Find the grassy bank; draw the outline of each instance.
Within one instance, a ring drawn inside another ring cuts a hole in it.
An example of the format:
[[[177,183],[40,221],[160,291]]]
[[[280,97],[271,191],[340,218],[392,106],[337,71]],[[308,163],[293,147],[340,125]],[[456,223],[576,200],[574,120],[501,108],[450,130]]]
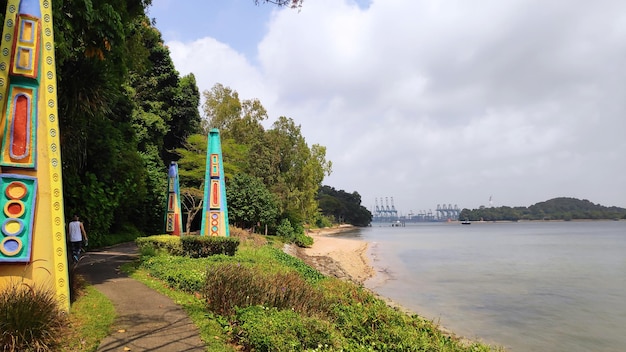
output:
[[[326,277],[297,259],[281,252],[282,243],[266,243],[265,237],[243,236],[238,252],[233,256],[220,255],[196,259],[170,255],[165,252],[143,247],[141,261],[127,268],[133,277],[166,294],[182,305],[199,328],[203,339],[212,351],[254,350],[260,351],[490,351],[492,347],[477,343],[465,344],[439,331],[436,325],[415,315],[411,316],[391,307],[362,287],[338,279]]]

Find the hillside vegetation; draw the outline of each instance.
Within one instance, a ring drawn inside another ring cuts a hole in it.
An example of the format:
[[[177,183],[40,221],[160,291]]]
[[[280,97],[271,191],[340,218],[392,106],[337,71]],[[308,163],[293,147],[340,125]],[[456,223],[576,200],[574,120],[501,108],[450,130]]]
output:
[[[582,200],[574,198],[560,197],[537,203],[528,207],[512,207],[506,206],[486,208],[487,207],[481,207],[477,209],[463,209],[460,215],[460,219],[467,219],[473,221],[507,221],[530,220],[591,220],[614,219],[626,219],[626,209],[614,206],[608,207],[593,203],[586,199]]]

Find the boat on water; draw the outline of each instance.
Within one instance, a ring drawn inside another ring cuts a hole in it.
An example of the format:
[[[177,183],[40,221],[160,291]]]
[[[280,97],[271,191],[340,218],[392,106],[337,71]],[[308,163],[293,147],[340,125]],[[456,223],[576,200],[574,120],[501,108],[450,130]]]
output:
[[[467,219],[466,219],[460,223],[463,225],[471,225],[471,222]]]

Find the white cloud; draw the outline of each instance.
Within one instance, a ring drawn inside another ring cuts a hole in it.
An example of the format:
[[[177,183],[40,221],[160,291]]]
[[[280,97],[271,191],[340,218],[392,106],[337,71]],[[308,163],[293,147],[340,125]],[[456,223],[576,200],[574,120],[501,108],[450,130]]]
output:
[[[625,86],[626,20],[620,0],[542,2],[533,0],[467,2],[458,0],[426,1],[378,0],[363,9],[351,1],[321,0],[306,2],[300,13],[284,10],[273,12],[265,38],[258,44],[258,66],[223,43],[207,38],[188,44],[168,42],[177,68],[183,73],[193,71],[202,90],[220,82],[240,92],[242,98],[259,98],[274,119],[284,114],[300,124],[309,144],[317,143],[327,146],[328,159],[332,159],[334,172],[325,182],[345,191],[359,191],[366,206],[373,205],[375,197],[394,197],[397,207],[404,211],[434,208],[439,202],[473,208],[486,203],[491,194],[499,205],[528,205],[557,196],[572,196],[607,205],[626,206],[626,185],[620,180],[626,171],[626,118]]]

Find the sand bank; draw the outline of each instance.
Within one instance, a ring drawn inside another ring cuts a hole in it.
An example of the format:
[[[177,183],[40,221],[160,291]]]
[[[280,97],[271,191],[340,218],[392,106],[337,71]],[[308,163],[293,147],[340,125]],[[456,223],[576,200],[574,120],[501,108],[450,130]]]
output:
[[[353,230],[353,226],[344,226],[312,230],[306,233],[314,239],[314,243],[311,248],[300,248],[293,246],[286,248],[287,252],[298,257],[314,268],[326,275],[348,280],[361,284],[366,280],[374,275],[374,270],[367,255],[368,243],[364,241],[333,236],[340,233]]]

